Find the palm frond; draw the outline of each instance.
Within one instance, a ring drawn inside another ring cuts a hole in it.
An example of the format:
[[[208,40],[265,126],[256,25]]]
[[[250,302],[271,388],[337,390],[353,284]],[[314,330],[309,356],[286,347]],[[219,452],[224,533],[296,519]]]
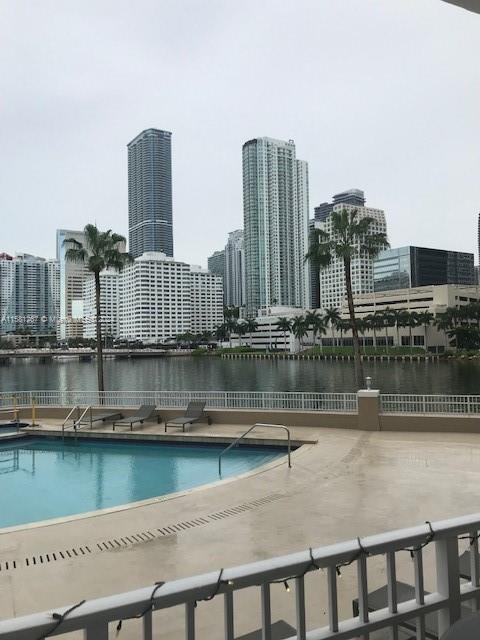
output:
[[[81,263],[85,264],[88,260],[88,253],[86,249],[78,242],[79,247],[74,247],[68,248],[65,252],[65,260],[69,262],[77,263]]]

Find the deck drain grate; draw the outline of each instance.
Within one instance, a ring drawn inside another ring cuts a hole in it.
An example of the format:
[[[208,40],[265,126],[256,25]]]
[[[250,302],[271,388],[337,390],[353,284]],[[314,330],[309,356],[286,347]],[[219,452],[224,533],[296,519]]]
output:
[[[208,515],[160,527],[152,531],[148,530],[125,536],[97,542],[95,547],[91,548],[85,545],[74,548],[55,551],[28,557],[21,561],[0,559],[0,572],[9,571],[19,568],[37,567],[41,565],[55,563],[64,560],[73,559],[97,553],[131,547],[160,538],[177,535],[179,533],[231,517],[240,515],[275,501],[282,498],[282,494],[275,493],[246,503],[230,507]]]

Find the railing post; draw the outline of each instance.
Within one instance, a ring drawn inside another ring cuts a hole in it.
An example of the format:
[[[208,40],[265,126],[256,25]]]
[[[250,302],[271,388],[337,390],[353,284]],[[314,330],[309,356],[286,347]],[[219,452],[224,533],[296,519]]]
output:
[[[446,607],[438,612],[438,637],[441,637],[449,628],[452,624],[460,618],[461,609],[458,552],[458,541],[457,537],[449,537],[451,538],[442,539],[435,542],[436,558],[437,592],[449,600]]]
[[[93,623],[86,628],[84,634],[84,640],[108,640],[108,623],[102,623]]]
[[[262,627],[262,640],[271,640],[271,612],[270,589],[270,584],[266,583],[261,585],[261,605]]]

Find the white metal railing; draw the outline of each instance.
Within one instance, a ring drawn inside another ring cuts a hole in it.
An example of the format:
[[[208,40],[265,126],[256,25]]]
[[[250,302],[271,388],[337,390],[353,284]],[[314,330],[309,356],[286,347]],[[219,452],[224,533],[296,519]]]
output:
[[[424,414],[471,414],[480,414],[480,395],[421,395],[399,394],[381,394],[381,409],[382,413],[401,413]]]
[[[77,406],[82,407],[91,406],[135,406],[143,404],[154,404],[160,408],[185,408],[189,401],[205,400],[207,409],[240,409],[289,410],[352,412],[357,412],[357,395],[353,393],[316,393],[282,392],[224,391],[106,391],[101,393],[94,391],[53,391],[20,391],[14,393],[18,407],[30,407],[33,401],[39,406]],[[0,406],[12,406],[12,393],[4,394],[0,392]]]
[[[196,631],[196,602],[222,598],[224,607],[223,622],[217,614],[209,617],[209,625],[217,625],[215,631],[209,627],[207,636],[233,640],[238,619],[242,614],[241,599],[235,600],[236,591],[247,588],[255,589],[260,606],[258,625],[262,630],[262,638],[270,640],[272,636],[272,601],[275,606],[275,589],[285,587],[295,591],[291,604],[295,611],[297,640],[346,640],[363,636],[375,631],[392,629],[394,638],[398,636],[398,629],[412,624],[420,640],[426,637],[425,619],[433,613],[438,615],[437,633],[439,638],[461,615],[463,602],[477,611],[480,603],[480,584],[478,542],[480,518],[477,514],[371,536],[192,577],[153,585],[133,591],[89,601],[47,612],[0,621],[0,640],[34,640],[83,630],[85,640],[107,640],[118,635],[109,633],[108,623],[139,617],[136,637],[146,640],[162,637],[162,620],[155,615],[156,611],[183,605],[184,614],[175,626],[180,633],[184,631],[186,640],[194,640]],[[412,599],[400,602],[397,593],[396,565],[400,551],[410,551],[413,562]],[[384,562],[385,582],[385,606],[372,612],[366,572],[371,559],[378,569]],[[338,576],[344,565],[356,565],[357,581],[354,591],[340,594],[355,601],[357,616],[341,618],[339,607],[339,590],[352,589],[350,580],[339,585]],[[430,593],[424,590],[423,548],[430,543],[435,546],[435,582]],[[307,630],[308,602],[328,612],[328,624],[324,627]],[[459,539],[466,538],[468,574],[462,573],[462,563],[459,557]],[[250,602],[243,614],[251,622],[252,608]],[[315,573],[307,584],[304,577],[310,572]]]

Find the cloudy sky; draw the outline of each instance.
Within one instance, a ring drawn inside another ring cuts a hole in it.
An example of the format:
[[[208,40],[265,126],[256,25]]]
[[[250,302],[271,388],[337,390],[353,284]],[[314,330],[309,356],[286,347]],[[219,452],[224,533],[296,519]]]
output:
[[[55,252],[55,228],[80,228],[89,222],[127,234],[127,142],[144,128],[155,127],[173,131],[174,242],[176,258],[205,265],[207,255],[224,245],[228,232],[242,226],[241,146],[245,140],[264,135],[296,141],[298,157],[310,163],[310,208],[349,187],[364,188],[369,205],[385,209],[391,245],[413,244],[476,252],[476,216],[480,209],[480,17],[437,0],[84,0],[75,3],[67,0],[0,0],[0,251],[25,251],[51,257]]]

